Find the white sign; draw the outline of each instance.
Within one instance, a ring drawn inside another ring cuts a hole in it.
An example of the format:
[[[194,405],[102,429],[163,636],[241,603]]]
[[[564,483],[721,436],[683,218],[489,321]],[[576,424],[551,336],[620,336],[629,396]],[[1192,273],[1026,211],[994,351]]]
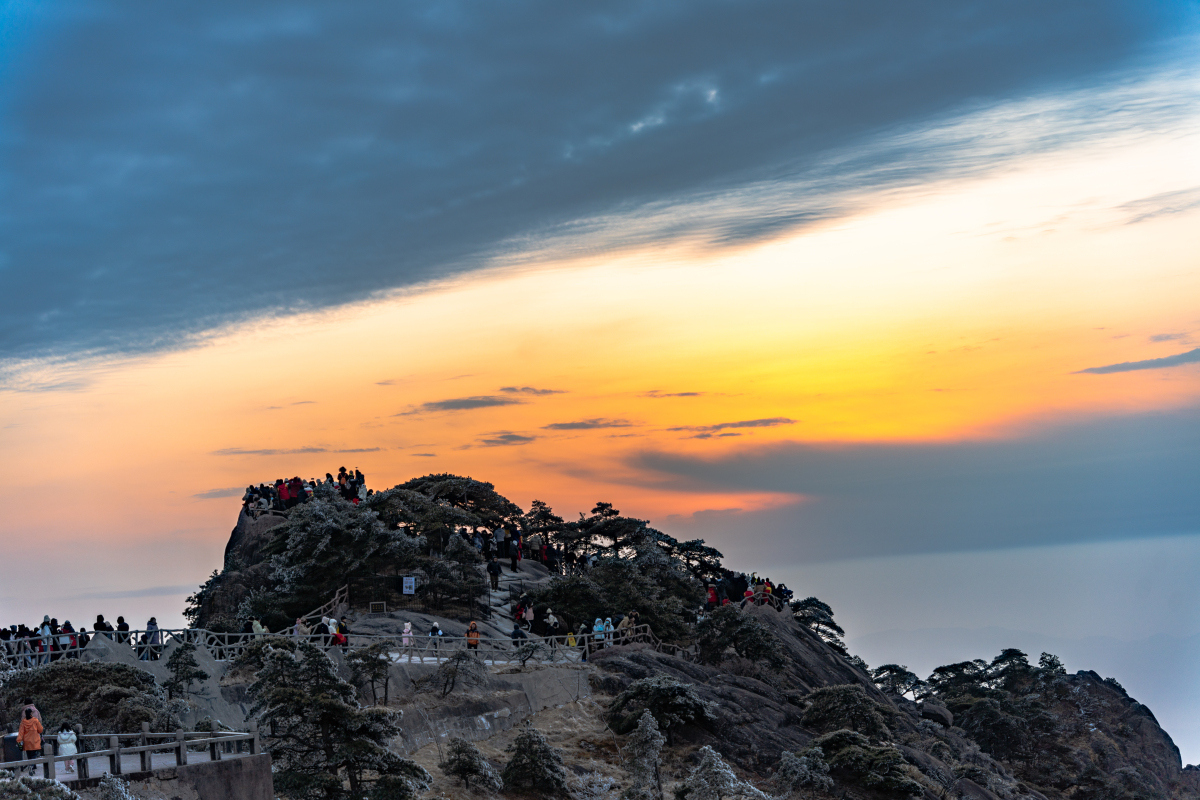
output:
[[[415,576],[405,576],[403,579],[403,594],[407,595],[411,595],[415,594]]]

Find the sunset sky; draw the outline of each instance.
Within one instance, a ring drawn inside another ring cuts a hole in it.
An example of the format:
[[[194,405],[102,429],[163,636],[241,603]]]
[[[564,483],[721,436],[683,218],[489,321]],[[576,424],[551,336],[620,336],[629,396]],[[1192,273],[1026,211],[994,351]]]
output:
[[[482,478],[525,508],[536,497],[571,518],[601,499],[680,538],[705,537],[734,568],[764,573],[829,602],[866,659],[933,668],[894,643],[904,630],[955,658],[986,657],[1023,641],[1088,642],[1097,665],[1065,655],[1068,667],[1110,673],[1153,710],[1192,763],[1200,761],[1200,692],[1193,685],[1200,649],[1200,15],[1194,2],[1072,1],[1057,3],[616,3],[588,12],[563,4],[348,6],[294,3],[173,5],[0,3],[0,500],[0,623],[35,622],[45,613],[90,624],[96,613],[179,626],[184,597],[218,566],[246,484],[360,468],[377,490],[432,471]],[[1167,666],[1121,660],[1149,636],[1187,653]]]

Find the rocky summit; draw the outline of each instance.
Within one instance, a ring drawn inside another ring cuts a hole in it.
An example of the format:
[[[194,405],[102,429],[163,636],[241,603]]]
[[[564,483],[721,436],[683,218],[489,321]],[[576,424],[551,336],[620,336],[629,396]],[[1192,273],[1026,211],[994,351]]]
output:
[[[981,800],[1177,800],[1200,797],[1200,770],[1182,767],[1179,751],[1148,709],[1127,694],[1117,680],[1086,671],[1069,674],[1054,655],[1005,650],[991,658],[945,665],[923,679],[897,664],[870,666],[846,650],[833,610],[815,597],[801,598],[764,577],[731,572],[703,541],[679,541],[603,503],[577,521],[566,521],[541,502],[524,511],[481,481],[435,474],[354,501],[320,484],[306,501],[278,511],[244,508],[227,544],[224,564],[189,601],[192,632],[171,632],[158,660],[141,661],[106,637],[97,637],[78,658],[8,673],[0,698],[8,718],[32,695],[52,724],[76,720],[99,732],[140,725],[244,729],[255,719],[275,762],[276,795],[291,798],[530,796],[597,798],[971,798]],[[195,642],[194,682],[176,676],[185,642]]]

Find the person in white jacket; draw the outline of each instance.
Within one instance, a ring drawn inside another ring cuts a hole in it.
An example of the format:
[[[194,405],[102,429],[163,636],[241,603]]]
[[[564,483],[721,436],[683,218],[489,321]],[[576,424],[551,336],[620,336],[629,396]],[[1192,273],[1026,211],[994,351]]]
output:
[[[58,755],[75,755],[78,751],[77,743],[78,739],[77,735],[68,723],[64,721],[57,736],[58,744]],[[64,762],[66,772],[75,772],[75,759],[70,759]]]

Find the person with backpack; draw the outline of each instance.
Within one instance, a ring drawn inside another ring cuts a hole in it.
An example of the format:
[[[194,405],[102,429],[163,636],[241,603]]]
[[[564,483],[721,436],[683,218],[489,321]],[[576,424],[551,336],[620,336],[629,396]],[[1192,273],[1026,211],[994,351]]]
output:
[[[33,710],[27,707],[24,711],[24,716],[20,723],[18,731],[17,744],[22,751],[26,760],[36,759],[42,757],[42,742],[41,737],[44,729],[40,720],[33,715]],[[31,773],[36,774],[36,767],[30,767]]]

